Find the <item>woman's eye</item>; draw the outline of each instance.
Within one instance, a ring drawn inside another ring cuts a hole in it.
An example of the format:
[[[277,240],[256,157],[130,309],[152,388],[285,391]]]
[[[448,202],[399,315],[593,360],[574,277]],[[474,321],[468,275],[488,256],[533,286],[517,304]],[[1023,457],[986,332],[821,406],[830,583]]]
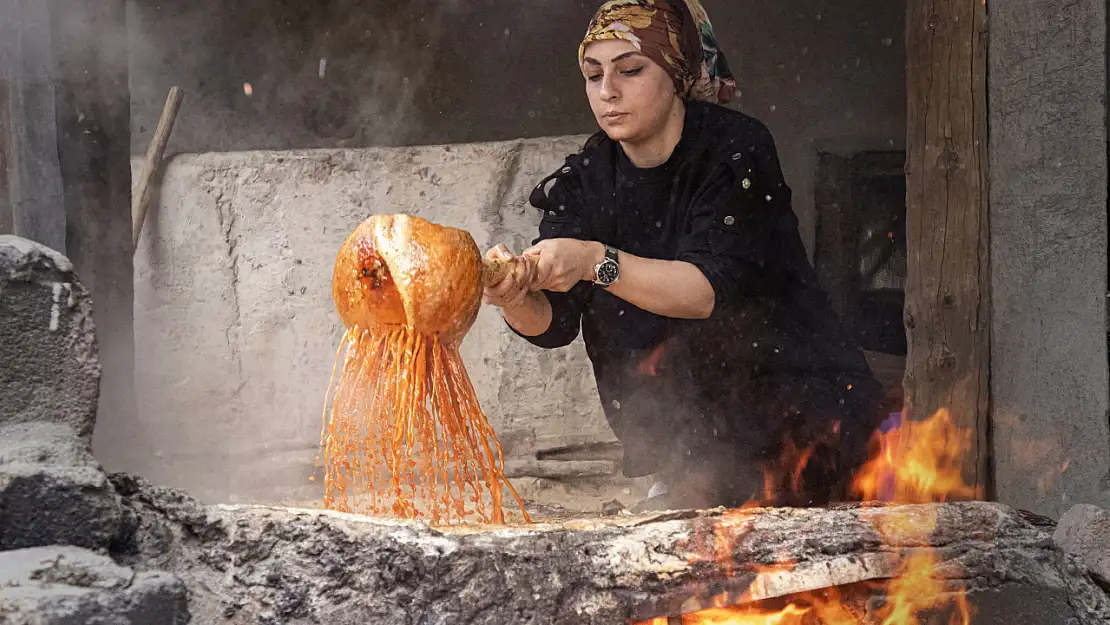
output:
[[[587,76],[587,80],[591,82],[596,82],[600,80],[602,76],[599,74],[594,74],[596,75],[591,75]]]
[[[643,66],[638,67],[622,71],[625,76],[635,76],[642,72]]]

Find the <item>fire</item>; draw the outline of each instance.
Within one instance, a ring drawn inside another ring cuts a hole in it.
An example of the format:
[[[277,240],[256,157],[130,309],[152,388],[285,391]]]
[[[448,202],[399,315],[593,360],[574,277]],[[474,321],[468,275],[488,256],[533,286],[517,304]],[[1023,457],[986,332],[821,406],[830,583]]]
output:
[[[947,410],[941,409],[932,418],[919,422],[908,422],[886,434],[878,433],[880,453],[863,466],[853,479],[853,492],[865,500],[891,499],[897,503],[910,504],[975,499],[981,498],[982,492],[964,482],[962,474],[962,460],[972,443],[971,430],[961,430],[954,425]],[[893,488],[893,497],[882,497],[884,489]]]
[[[666,617],[656,618],[639,625],[670,625],[680,623],[684,625],[809,625],[813,623],[820,623],[824,625],[859,625],[860,621],[842,605],[839,593],[834,589],[830,589],[823,595],[814,593],[790,603],[783,608],[775,610],[763,608],[746,607],[713,608],[668,621]]]
[[[897,504],[923,504],[980,498],[982,492],[962,479],[962,460],[972,443],[972,432],[958,428],[944,409],[925,421],[904,423],[888,432],[874,435],[875,455],[854,475],[851,492],[864,500],[882,500]],[[970,625],[972,612],[962,588],[950,588],[933,574],[939,564],[931,551],[917,551],[907,556],[891,580],[876,588],[886,599],[875,615],[879,620],[866,620],[884,625],[921,625],[935,622],[935,614],[949,612],[948,625]],[[637,625],[839,625],[862,625],[865,621],[850,610],[835,587],[824,591],[795,594],[780,610],[748,605],[720,607],[672,618],[657,618]],[[897,547],[899,535],[924,540],[936,529],[936,509],[912,507],[875,517],[885,520],[875,528],[887,543]],[[751,520],[751,509],[764,503],[755,501],[720,517],[714,527],[713,558],[732,576],[732,545],[746,534]],[[786,483],[797,489],[799,475],[812,455],[812,447],[802,450],[788,444],[776,471],[766,470],[765,501],[775,501],[774,487]],[[791,562],[774,566],[748,568],[757,572],[753,588],[772,570],[789,570]]]
[[[809,608],[804,608],[789,604],[786,608],[772,612],[755,609],[747,609],[739,611],[729,608],[716,608],[708,610],[683,618],[682,625],[801,625],[803,617],[809,612]]]

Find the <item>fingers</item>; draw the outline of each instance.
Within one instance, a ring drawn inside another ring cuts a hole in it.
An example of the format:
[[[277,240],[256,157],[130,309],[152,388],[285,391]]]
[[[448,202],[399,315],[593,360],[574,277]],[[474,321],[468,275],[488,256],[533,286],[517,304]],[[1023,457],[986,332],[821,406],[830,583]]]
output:
[[[521,257],[531,265],[532,275],[528,286],[535,291],[546,289],[550,281],[556,256],[553,252],[554,246],[550,240],[544,240],[525,250]]]
[[[527,296],[534,276],[535,264],[532,259],[527,259],[523,257],[516,257],[503,245],[498,245],[487,251],[486,258],[509,261],[509,270],[499,282],[483,289],[483,298],[486,303],[505,308],[519,307]]]
[[[521,291],[525,290],[511,274],[498,283],[485,288],[483,294],[487,301],[496,305],[502,306],[507,302],[515,298]]]
[[[522,257],[534,263],[534,273],[529,286],[531,290],[547,290],[557,292],[568,292],[577,282],[579,273],[576,269],[578,260],[577,254],[582,243],[572,239],[546,239],[523,251]]]
[[[493,260],[511,260],[515,257],[510,250],[503,244],[498,244],[486,251],[485,258]]]
[[[536,264],[533,258],[522,256],[514,259],[511,273],[516,281],[522,288],[527,290],[531,288],[536,275]]]

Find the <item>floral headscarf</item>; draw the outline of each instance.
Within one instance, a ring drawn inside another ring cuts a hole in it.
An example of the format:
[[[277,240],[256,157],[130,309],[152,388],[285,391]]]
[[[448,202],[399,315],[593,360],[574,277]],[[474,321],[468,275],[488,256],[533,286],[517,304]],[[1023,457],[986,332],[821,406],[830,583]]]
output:
[[[722,104],[731,101],[736,85],[724,55],[719,49],[709,18],[698,0],[610,0],[598,9],[579,48],[579,64],[583,62],[586,46],[596,41],[617,39],[632,42],[636,48],[663,68],[674,80],[678,92],[685,100],[699,100]]]

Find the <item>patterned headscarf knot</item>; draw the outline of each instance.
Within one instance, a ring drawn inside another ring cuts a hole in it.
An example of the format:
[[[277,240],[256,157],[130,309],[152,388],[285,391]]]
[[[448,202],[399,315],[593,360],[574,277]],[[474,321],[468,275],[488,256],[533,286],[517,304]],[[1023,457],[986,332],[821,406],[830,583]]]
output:
[[[591,21],[586,35],[579,48],[579,65],[583,61],[586,47],[593,42],[613,39],[629,41],[640,51],[662,67],[673,79],[678,93],[687,101],[698,100],[723,104],[731,101],[736,84],[724,55],[719,49],[708,15],[698,0],[611,0],[600,7]]]

